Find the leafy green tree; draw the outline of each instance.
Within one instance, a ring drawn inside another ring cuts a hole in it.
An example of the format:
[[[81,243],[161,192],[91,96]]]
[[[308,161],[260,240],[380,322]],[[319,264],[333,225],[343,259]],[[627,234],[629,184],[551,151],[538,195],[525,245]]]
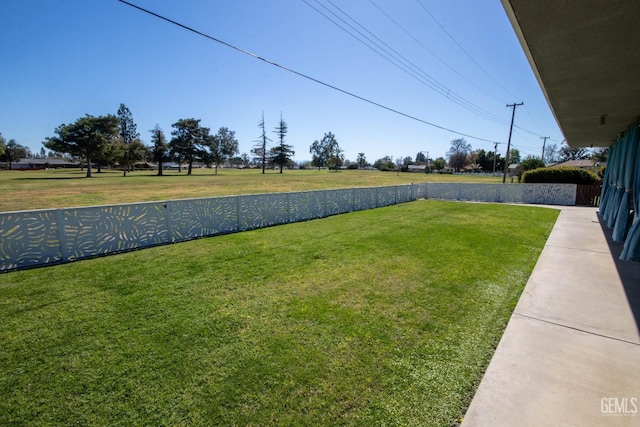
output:
[[[565,162],[571,160],[580,160],[589,158],[590,154],[589,150],[581,147],[573,148],[569,147],[564,141],[559,151],[560,161]]]
[[[119,163],[124,156],[124,149],[123,145],[120,141],[118,136],[115,136],[107,142],[99,154],[95,159],[94,163],[97,167],[97,172],[101,174],[103,165],[113,168],[117,163]]]
[[[446,166],[446,162],[444,158],[442,157],[441,157],[434,159],[432,165],[435,170],[441,170],[445,168]]]
[[[262,118],[258,125],[262,132],[259,138],[256,142],[257,144],[253,147],[251,151],[254,156],[259,159],[262,169],[262,174],[264,174],[266,166],[268,153],[267,148],[268,142],[272,140],[266,136],[266,132],[264,118],[264,113],[262,113]]]
[[[106,146],[116,138],[118,134],[118,119],[115,115],[97,116],[87,115],[80,118],[71,124],[62,124],[53,131],[58,135],[54,137],[48,137],[43,144],[47,148],[55,152],[64,153],[77,157],[86,161],[87,167],[87,177],[91,177],[92,161],[101,157]]]
[[[378,159],[374,162],[373,167],[381,171],[393,171],[395,168],[395,164],[392,158],[388,155],[384,157],[379,159]]]
[[[4,147],[4,151],[1,157],[0,157],[3,161],[8,162],[8,167],[11,171],[13,162],[17,161],[21,158],[29,157],[30,153],[29,149],[17,143],[14,139],[10,139]]]
[[[426,155],[422,152],[418,152],[416,156],[416,158],[415,162],[418,163],[425,163],[427,162]]]
[[[520,166],[523,172],[526,171],[535,169],[545,167],[545,165],[543,161],[538,157],[532,156],[530,155],[520,162]]]
[[[343,151],[333,133],[329,132],[323,136],[322,143],[326,148],[328,155],[327,162],[327,166],[331,169],[332,167],[337,171],[339,167],[343,164],[344,160],[344,156]]]
[[[471,145],[463,138],[459,138],[451,141],[451,146],[447,153],[449,160],[449,165],[457,171],[460,171],[465,165],[468,159],[469,155],[471,151]]]
[[[209,139],[210,128],[200,126],[200,119],[189,118],[187,119],[180,119],[171,126],[175,129],[171,132],[172,138],[169,144],[170,150],[180,162],[185,160],[188,164],[188,170],[187,175],[191,175],[194,161],[203,159],[206,155],[206,149]],[[181,171],[181,166],[178,170]]]
[[[169,160],[168,153],[169,149],[166,137],[163,131],[157,123],[154,128],[150,131],[152,135],[151,140],[152,144],[151,151],[153,161],[158,163],[158,176],[163,176],[163,163]]]
[[[5,151],[6,147],[6,140],[2,135],[2,133],[0,133],[0,156],[4,156]]]
[[[127,172],[133,169],[136,162],[144,159],[145,152],[145,148],[141,141],[139,134],[131,112],[125,104],[121,103],[117,113],[119,124],[119,140],[122,146],[118,160],[123,168],[123,176],[126,176]]]
[[[543,161],[546,163],[557,163],[559,160],[559,154],[557,146],[558,145],[554,143],[550,143],[545,146],[544,151],[544,156]]]
[[[476,151],[477,155],[477,163],[483,171],[488,172],[494,171],[494,159],[495,161],[495,166],[496,170],[502,170],[504,164],[504,160],[498,152],[497,154],[492,151],[485,152],[484,150],[480,149]]]
[[[289,165],[292,161],[292,157],[295,153],[292,146],[285,143],[285,137],[288,131],[288,127],[281,114],[280,122],[274,131],[278,136],[278,140],[279,142],[277,146],[271,148],[270,153],[270,162],[279,166],[280,173],[283,173],[284,166]]]
[[[332,132],[326,132],[321,141],[315,140],[310,147],[310,154],[312,154],[312,164],[319,169],[326,166],[330,168],[334,167],[336,170],[343,164],[344,160],[343,150],[341,149],[335,136]]]
[[[230,130],[226,127],[221,127],[216,135],[210,136],[208,138],[208,147],[209,151],[206,156],[209,164],[209,162],[215,165],[215,174],[217,175],[218,166],[225,163],[230,158],[239,152],[239,145],[237,140],[235,137],[235,132]]]
[[[509,151],[508,156],[508,160],[509,164],[519,164],[521,161],[521,156],[520,151],[516,148],[511,148]]]
[[[319,169],[326,166],[328,155],[325,148],[319,140],[315,140],[310,147],[310,154],[312,154],[312,165]]]
[[[538,157],[532,156],[530,155],[520,162],[518,167],[516,170],[516,174],[518,177],[519,182],[524,172],[531,170],[545,167],[545,163]]]

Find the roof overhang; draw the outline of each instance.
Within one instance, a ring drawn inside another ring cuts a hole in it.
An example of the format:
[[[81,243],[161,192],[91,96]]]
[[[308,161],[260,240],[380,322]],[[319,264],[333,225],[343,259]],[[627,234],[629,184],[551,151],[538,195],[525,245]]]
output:
[[[625,132],[640,116],[640,0],[582,0],[578,1],[562,0],[501,0],[545,96],[569,146],[573,147],[608,146],[614,142],[620,132]]]

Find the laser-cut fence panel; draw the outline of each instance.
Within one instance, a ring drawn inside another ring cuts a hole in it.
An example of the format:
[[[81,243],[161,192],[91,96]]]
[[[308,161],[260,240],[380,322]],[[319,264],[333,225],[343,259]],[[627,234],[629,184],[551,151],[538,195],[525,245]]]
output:
[[[274,193],[272,194],[247,195],[239,196],[239,209],[238,213],[239,217],[240,231],[248,230],[282,224],[289,222],[289,208],[288,204],[287,193]]]
[[[521,184],[517,185],[442,183],[422,183],[407,185],[300,192],[234,196],[119,205],[0,213],[0,272],[68,261],[208,236],[271,226],[412,201],[418,198],[496,202],[575,205],[576,186],[571,184]]]
[[[577,184],[529,184],[523,186],[523,203],[559,205],[575,205]]]
[[[370,209],[378,207],[376,195],[376,188],[358,188],[354,190],[354,210],[363,210]]]
[[[60,232],[57,219],[57,210],[41,210],[37,211],[14,212],[0,213],[0,272],[20,268],[25,268],[52,263],[62,262],[63,258],[59,236]]]
[[[166,216],[165,203],[142,203],[134,204],[63,209],[63,223],[66,248],[63,248],[68,260],[73,260],[111,253],[168,243],[169,239]]]
[[[498,191],[497,195],[496,202],[505,203],[522,203],[523,197],[523,188],[519,185],[502,184],[498,184]]]
[[[458,200],[459,190],[459,185],[455,183],[429,183],[427,186],[427,199],[453,200]]]
[[[395,204],[396,198],[396,187],[395,186],[391,187],[376,187],[377,193],[377,206],[380,207],[387,206]]]
[[[324,191],[310,191],[308,192],[289,193],[289,197],[290,218],[291,222],[303,221],[322,217],[326,216],[324,212],[325,202]]]
[[[171,234],[171,243],[205,236],[228,233],[238,231],[238,199],[234,197],[220,197],[216,198],[181,200],[174,200],[166,203],[168,211]]]
[[[353,190],[349,189],[339,189],[335,190],[325,190],[326,204],[326,215],[335,215],[354,211],[353,210],[354,205],[353,194]]]
[[[416,198],[415,194],[415,190],[412,185],[406,185],[402,186],[396,186],[396,198],[395,203],[403,203],[415,200]]]

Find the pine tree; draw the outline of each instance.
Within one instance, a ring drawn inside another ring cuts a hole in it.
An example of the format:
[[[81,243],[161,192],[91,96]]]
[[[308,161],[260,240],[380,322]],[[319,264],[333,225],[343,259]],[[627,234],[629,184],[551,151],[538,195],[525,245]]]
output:
[[[262,130],[262,134],[256,142],[258,143],[251,150],[252,154],[261,161],[262,171],[264,175],[266,166],[267,158],[267,142],[272,140],[266,136],[265,124],[264,119],[264,111],[262,114],[262,118],[258,126]]]
[[[279,125],[274,129],[274,133],[278,134],[279,144],[270,150],[270,157],[271,163],[278,165],[281,173],[283,173],[283,167],[291,162],[292,162],[292,157],[295,153],[292,146],[284,143],[285,137],[288,131],[288,127],[281,114]]]
[[[133,169],[135,162],[144,158],[144,147],[140,140],[139,134],[131,112],[125,104],[121,103],[117,113],[119,124],[119,138],[122,145],[119,158],[119,162],[123,168],[123,177],[129,171]]]

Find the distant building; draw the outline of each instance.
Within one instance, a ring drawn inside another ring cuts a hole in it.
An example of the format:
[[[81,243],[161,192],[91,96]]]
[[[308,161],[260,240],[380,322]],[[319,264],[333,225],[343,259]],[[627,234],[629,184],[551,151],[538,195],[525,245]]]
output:
[[[594,167],[596,162],[594,160],[584,159],[582,160],[569,160],[555,165],[552,167],[577,167],[582,169],[586,169],[593,170]]]
[[[11,163],[11,170],[39,170],[61,168],[80,168],[80,163],[61,158],[30,158],[28,159],[20,159]],[[3,167],[8,168],[9,164],[5,162]]]

